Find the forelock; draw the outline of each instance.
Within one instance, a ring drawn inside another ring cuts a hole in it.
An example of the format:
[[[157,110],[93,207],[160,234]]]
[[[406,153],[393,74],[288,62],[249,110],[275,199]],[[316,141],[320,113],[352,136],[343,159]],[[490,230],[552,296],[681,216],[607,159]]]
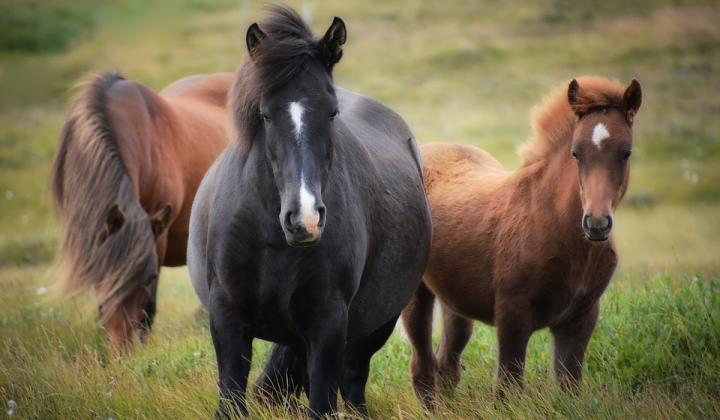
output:
[[[262,95],[282,87],[303,72],[309,69],[314,60],[321,61],[321,49],[319,43],[301,17],[293,10],[284,6],[270,6],[268,10],[268,17],[258,24],[267,37],[253,52],[252,59],[248,56],[238,70],[230,98],[234,125],[241,142],[250,142],[259,124],[259,102]]]

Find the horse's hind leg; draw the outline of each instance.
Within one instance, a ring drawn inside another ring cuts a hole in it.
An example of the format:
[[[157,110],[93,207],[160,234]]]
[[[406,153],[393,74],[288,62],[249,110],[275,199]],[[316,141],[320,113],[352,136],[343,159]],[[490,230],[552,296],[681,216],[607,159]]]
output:
[[[556,376],[563,389],[570,389],[579,384],[582,378],[582,371],[585,352],[598,318],[599,310],[598,304],[596,303],[588,311],[566,323],[550,328],[554,341],[555,353],[554,364]]]
[[[261,376],[256,383],[254,392],[256,396],[270,403],[278,405],[282,404],[287,401],[292,396],[298,397],[304,386],[307,391],[307,373],[305,360],[289,347],[276,344],[274,346]]]
[[[461,356],[464,349],[468,343],[471,337],[473,329],[473,321],[456,314],[446,307],[442,307],[444,329],[443,333],[442,340],[439,346],[437,355],[440,383],[442,386],[452,389],[459,383],[462,369],[461,362]]]
[[[397,321],[397,316],[377,330],[366,339],[346,349],[345,371],[341,391],[344,401],[363,416],[367,417],[368,415],[365,398],[365,388],[368,378],[370,361],[374,353],[378,351],[385,343],[393,331]]]
[[[414,392],[426,408],[432,408],[435,403],[435,392],[437,368],[437,364],[432,347],[432,321],[435,296],[422,282],[408,305],[402,313],[403,324],[413,348],[411,364],[411,372]]]

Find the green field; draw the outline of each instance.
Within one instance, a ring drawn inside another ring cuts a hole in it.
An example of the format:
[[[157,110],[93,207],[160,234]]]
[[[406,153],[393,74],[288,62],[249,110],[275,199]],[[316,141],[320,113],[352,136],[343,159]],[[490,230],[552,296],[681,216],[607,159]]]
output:
[[[404,115],[420,141],[463,142],[484,147],[510,168],[518,166],[515,148],[529,138],[528,111],[550,91],[576,75],[599,74],[627,82],[635,76],[643,86],[643,105],[636,122],[636,142],[629,193],[616,218],[616,236],[622,262],[602,303],[600,322],[589,348],[585,385],[576,397],[559,391],[551,375],[552,350],[546,332],[537,333],[530,343],[525,393],[511,395],[507,405],[498,404],[491,395],[496,355],[494,330],[479,324],[464,357],[465,375],[454,395],[446,395],[436,413],[425,413],[416,402],[409,383],[409,347],[399,330],[374,358],[368,392],[370,416],[381,418],[705,418],[720,417],[720,84],[720,5],[712,1],[681,0],[665,3],[653,0],[584,3],[565,0],[502,2],[479,1],[422,2],[309,0],[288,2],[311,20],[316,33],[324,31],[334,15],[342,16],[350,32],[343,60],[335,69],[337,83],[383,101]],[[22,418],[205,418],[211,415],[217,400],[215,360],[205,317],[201,313],[184,268],[163,270],[159,294],[159,312],[152,340],[126,357],[111,357],[90,296],[68,301],[50,298],[57,274],[53,261],[61,230],[49,203],[48,172],[73,86],[88,73],[117,68],[127,77],[157,89],[182,76],[235,69],[243,57],[245,28],[262,16],[262,3],[236,0],[131,0],[1,0],[0,5],[0,409],[3,417],[10,399],[17,403],[12,415]],[[287,417],[250,401],[254,417]],[[256,341],[255,367],[261,366],[268,344]]]

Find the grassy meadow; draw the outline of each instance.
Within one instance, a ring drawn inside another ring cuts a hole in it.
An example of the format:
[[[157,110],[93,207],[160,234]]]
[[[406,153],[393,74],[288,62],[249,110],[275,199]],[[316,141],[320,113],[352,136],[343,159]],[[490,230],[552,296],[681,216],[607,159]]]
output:
[[[658,0],[585,2],[558,0],[495,2],[483,0],[447,1],[290,1],[321,35],[336,14],[345,20],[349,33],[343,60],[334,71],[340,85],[384,101],[405,116],[419,140],[468,143],[486,148],[511,169],[520,163],[514,149],[530,137],[529,110],[551,90],[576,75],[599,74],[627,82],[635,76],[643,86],[643,105],[637,118],[630,190],[616,217],[616,236],[622,262],[602,303],[601,318],[588,350],[585,385],[576,396],[560,392],[551,375],[552,350],[547,332],[536,333],[529,347],[525,392],[510,396],[506,405],[496,403],[491,393],[496,357],[494,329],[478,324],[464,357],[465,375],[453,395],[446,395],[435,414],[424,412],[413,395],[409,378],[409,347],[399,330],[375,357],[367,390],[370,414],[375,418],[720,418],[720,81],[720,5],[712,1],[679,0],[665,3]],[[217,404],[216,365],[206,319],[193,292],[185,268],[163,269],[159,293],[159,311],[151,341],[124,358],[111,356],[90,295],[69,301],[53,298],[60,227],[49,203],[48,172],[73,86],[88,73],[114,69],[157,90],[185,75],[233,70],[243,58],[245,28],[262,16],[262,2],[235,0],[0,0],[0,412],[0,418],[208,418]],[[253,418],[284,418],[289,414],[250,402]],[[269,346],[257,340],[252,377],[256,377]]]

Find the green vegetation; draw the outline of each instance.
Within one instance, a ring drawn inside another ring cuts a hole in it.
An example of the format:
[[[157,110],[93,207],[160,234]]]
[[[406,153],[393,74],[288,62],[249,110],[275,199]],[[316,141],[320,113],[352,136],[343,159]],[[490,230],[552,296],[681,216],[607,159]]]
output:
[[[496,357],[494,330],[479,324],[464,358],[465,372],[461,384],[433,416],[422,412],[411,391],[408,367],[409,347],[399,331],[374,359],[368,393],[371,415],[382,418],[579,417],[703,418],[720,416],[720,119],[720,10],[710,2],[686,0],[663,4],[659,0],[587,2],[556,0],[420,2],[307,0],[289,2],[312,19],[313,29],[323,32],[334,14],[344,18],[350,31],[345,56],[335,71],[339,84],[380,99],[402,113],[420,140],[470,143],[484,147],[511,168],[519,163],[513,150],[530,136],[527,113],[551,89],[580,74],[600,74],[626,81],[635,76],[643,84],[644,102],[637,120],[632,179],[628,196],[617,216],[617,238],[622,263],[603,302],[600,323],[589,348],[585,385],[577,396],[564,395],[553,382],[550,366],[552,351],[546,332],[537,333],[530,343],[526,393],[510,397],[509,405],[497,405],[490,394]],[[7,0],[0,5],[0,277],[0,408],[14,399],[18,417],[174,417],[208,417],[216,405],[214,354],[207,329],[184,268],[163,271],[156,328],[150,343],[119,359],[110,356],[90,296],[72,301],[49,300],[43,292],[57,278],[53,260],[60,228],[49,205],[48,171],[73,85],[87,73],[119,68],[126,76],[158,89],[183,75],[233,70],[244,56],[244,31],[248,24],[261,16],[261,3],[237,0],[189,0],[171,1]],[[283,417],[284,413],[253,405],[255,415],[266,418]],[[254,366],[261,366],[268,344],[258,342]]]
[[[564,418],[612,418],[634,416],[650,418],[713,417],[720,411],[720,283],[689,279],[678,284],[669,277],[658,277],[641,286],[613,285],[604,300],[601,321],[588,350],[585,386],[575,398],[562,392],[552,379],[550,337],[545,331],[534,335],[529,347],[526,393],[511,396],[508,406],[497,405],[491,394],[496,357],[494,330],[479,325],[464,357],[465,375],[454,395],[445,397],[435,416],[423,413],[410,388],[408,368],[410,349],[399,330],[373,359],[370,384],[367,391],[371,416],[381,418],[475,418],[479,417]],[[15,400],[20,418],[33,417],[193,418],[210,416],[216,404],[216,366],[206,318],[196,311],[197,301],[182,269],[166,270],[161,288],[160,312],[151,342],[137,349],[132,355],[118,359],[110,356],[102,329],[85,310],[85,302],[50,303],[36,292],[50,280],[43,269],[6,269],[1,272],[3,280],[0,355],[0,401]],[[258,374],[269,346],[256,340],[252,376],[253,380]],[[261,406],[252,400],[253,417],[280,418],[284,413]]]

